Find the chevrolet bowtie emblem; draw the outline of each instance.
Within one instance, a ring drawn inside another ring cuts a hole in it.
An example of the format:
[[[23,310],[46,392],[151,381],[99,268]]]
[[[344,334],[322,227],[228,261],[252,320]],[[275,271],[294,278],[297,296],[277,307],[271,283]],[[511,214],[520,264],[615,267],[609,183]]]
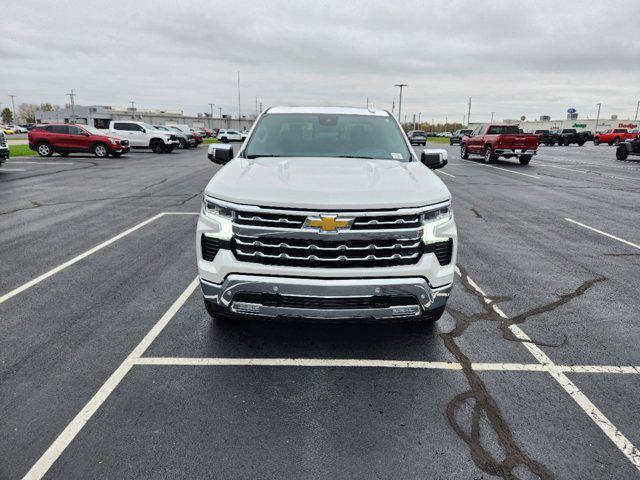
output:
[[[310,228],[317,229],[322,233],[336,233],[342,230],[348,230],[351,226],[355,218],[340,218],[336,215],[321,215],[317,217],[307,217],[304,224],[304,228]]]

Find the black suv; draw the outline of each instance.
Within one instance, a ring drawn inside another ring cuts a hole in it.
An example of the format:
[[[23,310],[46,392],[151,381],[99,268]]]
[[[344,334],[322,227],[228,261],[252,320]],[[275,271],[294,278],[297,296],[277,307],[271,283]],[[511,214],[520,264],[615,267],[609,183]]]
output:
[[[575,129],[562,129],[558,134],[558,145],[570,146],[570,144],[576,144],[580,146],[583,146],[590,136],[585,132],[579,132]]]
[[[471,129],[460,129],[453,132],[452,137],[450,137],[450,145],[459,144],[462,138],[463,137],[470,134],[473,130]]]
[[[551,146],[555,145],[558,140],[558,135],[550,130],[535,130],[533,134],[538,135],[540,144],[544,144],[547,146]]]
[[[412,130],[407,133],[407,135],[411,144],[424,145],[422,146],[426,145],[427,137],[426,133],[424,131],[418,130]]]

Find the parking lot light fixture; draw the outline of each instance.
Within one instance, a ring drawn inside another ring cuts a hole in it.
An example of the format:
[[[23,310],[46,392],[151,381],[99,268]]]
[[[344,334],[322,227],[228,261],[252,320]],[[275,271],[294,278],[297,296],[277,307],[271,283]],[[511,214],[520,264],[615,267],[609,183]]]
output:
[[[638,117],[638,115],[640,108],[640,99],[637,103],[636,107],[635,118],[634,116],[634,121],[637,121]]]
[[[599,119],[601,107],[601,103],[597,103],[598,108],[597,113],[596,121],[594,129],[594,134],[598,132],[597,131]]]
[[[398,83],[400,84],[395,84],[396,87],[399,87],[400,91],[399,98],[398,117],[397,117],[399,121],[402,121],[401,111],[402,105],[402,98],[403,88],[409,85],[402,83]]]

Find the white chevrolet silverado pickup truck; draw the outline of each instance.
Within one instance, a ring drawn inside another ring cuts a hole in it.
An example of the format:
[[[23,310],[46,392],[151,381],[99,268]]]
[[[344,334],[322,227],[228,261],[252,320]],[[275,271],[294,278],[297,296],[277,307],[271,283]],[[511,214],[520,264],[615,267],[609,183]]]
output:
[[[0,166],[8,159],[10,155],[10,151],[4,132],[0,131]]]
[[[452,287],[457,250],[457,232],[451,208],[451,195],[441,179],[430,170],[447,164],[447,150],[423,150],[418,158],[395,118],[387,111],[352,108],[273,107],[262,113],[235,157],[230,144],[210,144],[208,152],[209,160],[224,165],[206,186],[197,228],[197,264],[206,309],[212,317],[225,319],[240,315],[259,318],[280,317],[334,319],[396,319],[434,321],[442,315]]]

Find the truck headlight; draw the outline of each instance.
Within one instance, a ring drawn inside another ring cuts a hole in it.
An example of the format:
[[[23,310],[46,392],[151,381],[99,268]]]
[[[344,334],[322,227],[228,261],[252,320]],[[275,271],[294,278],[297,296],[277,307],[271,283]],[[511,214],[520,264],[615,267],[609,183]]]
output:
[[[117,139],[110,137],[109,136],[109,140],[112,144],[117,145],[119,144],[119,141]]]
[[[209,236],[225,240],[229,240],[233,237],[232,224],[234,216],[234,211],[228,208],[216,203],[210,199],[203,197],[202,212],[203,215],[217,224],[218,230],[214,230],[206,233],[207,236]]]
[[[421,215],[421,220],[424,228],[423,233],[423,242],[426,244],[439,242],[448,240],[449,236],[439,236],[437,231],[439,227],[449,222],[453,216],[452,210],[450,205],[448,205],[437,209],[426,212]]]

